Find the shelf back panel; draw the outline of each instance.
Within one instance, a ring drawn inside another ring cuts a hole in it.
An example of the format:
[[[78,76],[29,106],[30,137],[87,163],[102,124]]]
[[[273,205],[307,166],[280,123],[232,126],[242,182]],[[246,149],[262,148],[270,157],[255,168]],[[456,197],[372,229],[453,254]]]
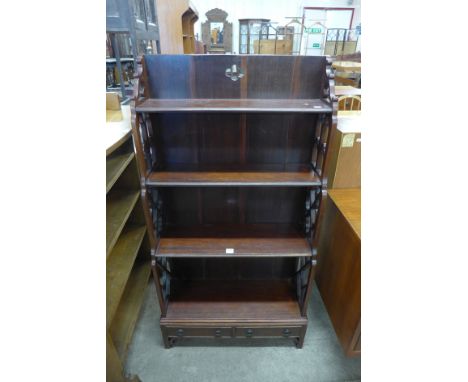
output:
[[[217,226],[211,230],[213,236],[225,236],[222,226],[226,227],[226,235],[236,231],[241,238],[247,234],[241,227],[260,226],[259,236],[264,237],[274,233],[282,234],[277,230],[286,228],[299,233],[304,222],[304,206],[307,195],[307,188],[295,187],[164,187],[159,189],[163,207],[164,228],[161,236],[166,236],[164,232],[172,232],[171,236],[178,231],[184,236],[190,236],[190,227]],[[210,232],[208,227],[206,232]]]
[[[189,259],[191,258],[173,258],[168,260],[173,274],[177,279],[186,280],[259,280],[282,279],[289,279],[294,275],[297,265],[297,259],[293,258],[270,258],[266,259],[258,258],[239,258],[235,259],[217,258]]]
[[[236,55],[144,55],[145,67],[149,82],[150,97],[163,99],[190,98],[228,99],[232,98],[271,99],[318,99],[323,97],[323,90],[326,79],[326,58],[322,56],[312,56],[248,55],[244,56]],[[243,75],[240,79],[234,81],[226,75],[226,69],[232,69],[234,64],[237,72],[240,70]]]
[[[212,170],[225,171],[246,171],[250,169],[262,171],[287,171],[310,170],[313,142],[318,114],[282,113],[274,114],[262,113],[155,113],[150,115],[154,134],[151,144],[155,148],[158,170],[175,171]]]

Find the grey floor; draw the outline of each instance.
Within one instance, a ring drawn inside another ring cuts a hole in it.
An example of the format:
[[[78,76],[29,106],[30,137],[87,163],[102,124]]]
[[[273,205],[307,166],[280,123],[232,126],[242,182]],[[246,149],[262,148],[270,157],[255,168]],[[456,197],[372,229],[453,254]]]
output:
[[[314,288],[308,311],[309,323],[303,349],[297,349],[290,340],[212,340],[188,339],[170,349],[164,348],[158,323],[160,313],[156,298],[155,285],[151,282],[147,288],[145,298],[127,358],[126,372],[139,375],[142,382],[257,382],[266,381],[270,382],[283,381],[300,382],[323,381],[360,381],[360,358],[346,358],[343,354],[318,291]]]

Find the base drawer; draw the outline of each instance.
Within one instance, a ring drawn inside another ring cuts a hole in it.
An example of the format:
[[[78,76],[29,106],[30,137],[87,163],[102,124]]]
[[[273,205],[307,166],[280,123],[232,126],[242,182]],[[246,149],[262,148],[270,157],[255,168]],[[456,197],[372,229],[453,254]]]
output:
[[[286,338],[291,337],[300,337],[302,327],[281,327],[235,327],[235,337],[245,337],[249,338],[262,337],[282,337]]]
[[[164,327],[167,336],[170,337],[233,337],[233,329],[229,327],[184,327]]]

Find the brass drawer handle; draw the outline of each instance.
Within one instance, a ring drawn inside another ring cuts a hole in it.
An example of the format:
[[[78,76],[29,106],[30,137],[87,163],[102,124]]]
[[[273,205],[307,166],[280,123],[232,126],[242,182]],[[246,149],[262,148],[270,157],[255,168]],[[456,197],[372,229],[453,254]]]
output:
[[[182,329],[177,329],[176,334],[177,336],[182,337],[184,333],[184,330]]]
[[[282,333],[284,337],[289,337],[290,333],[291,334],[290,330],[286,328],[287,329],[283,329]]]
[[[215,332],[215,337],[221,337],[221,330],[220,329],[216,329]]]
[[[251,329],[247,329],[245,332],[245,336],[248,337],[252,337],[253,333],[253,330]]]

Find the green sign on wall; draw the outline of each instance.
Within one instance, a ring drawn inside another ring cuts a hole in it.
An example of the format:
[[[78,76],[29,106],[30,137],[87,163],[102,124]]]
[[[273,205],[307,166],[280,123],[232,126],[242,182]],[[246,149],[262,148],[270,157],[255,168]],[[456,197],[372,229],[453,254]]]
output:
[[[309,34],[317,34],[322,33],[322,32],[321,28],[305,28],[305,32]]]
[[[320,43],[313,43],[312,47],[315,48],[320,48]]]

